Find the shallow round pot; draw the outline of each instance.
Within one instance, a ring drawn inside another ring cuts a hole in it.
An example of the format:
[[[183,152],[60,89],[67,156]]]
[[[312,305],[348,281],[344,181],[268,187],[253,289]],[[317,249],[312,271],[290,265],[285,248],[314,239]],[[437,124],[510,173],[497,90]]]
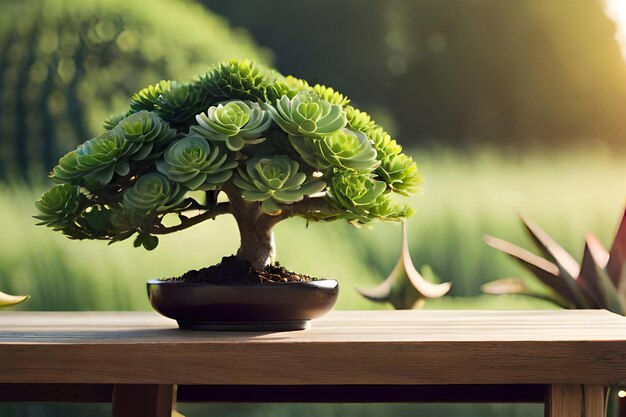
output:
[[[338,281],[326,279],[306,282],[254,284],[230,284],[222,285],[195,283],[185,283],[155,280],[148,281],[147,285],[148,295],[153,308],[162,315],[177,320],[181,329],[232,331],[272,331],[301,330],[309,327],[310,320],[321,316],[331,310],[337,300],[338,292]]]

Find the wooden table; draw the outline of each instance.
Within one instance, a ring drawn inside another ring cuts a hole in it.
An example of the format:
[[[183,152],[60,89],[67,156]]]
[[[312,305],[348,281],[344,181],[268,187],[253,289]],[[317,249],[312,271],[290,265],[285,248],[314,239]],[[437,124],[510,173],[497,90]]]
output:
[[[315,322],[311,330],[282,333],[232,333],[180,331],[174,322],[152,313],[77,313],[0,312],[0,401],[112,401],[114,417],[159,417],[170,415],[177,399],[181,401],[352,402],[456,402],[513,401],[546,402],[546,415],[553,417],[599,417],[605,415],[607,386],[626,381],[626,318],[604,311],[534,311],[512,312],[476,311],[409,311],[335,312]]]

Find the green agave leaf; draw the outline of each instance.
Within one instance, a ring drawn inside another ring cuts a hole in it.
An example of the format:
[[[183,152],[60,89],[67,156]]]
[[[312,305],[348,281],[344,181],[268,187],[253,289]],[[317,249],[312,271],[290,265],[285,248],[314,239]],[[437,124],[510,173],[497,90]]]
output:
[[[615,237],[609,253],[609,260],[606,267],[606,270],[614,285],[617,288],[624,287],[626,292],[626,266],[626,210],[625,210],[621,220]],[[626,293],[624,299],[626,300]]]
[[[617,288],[614,286],[604,268],[608,259],[608,254],[597,239],[592,234],[588,234],[586,238],[586,242],[580,276],[578,282],[587,290],[595,304],[595,308],[605,309],[622,315],[626,313],[618,295]]]
[[[505,279],[496,280],[485,284],[481,286],[481,291],[487,294],[494,295],[523,295],[548,301],[562,308],[571,308],[571,304],[557,295],[556,296],[543,294],[536,292],[530,290],[524,281],[518,278],[503,278]]]
[[[16,305],[21,303],[31,297],[28,295],[18,295],[20,296],[11,295],[1,292],[0,293],[0,308],[2,307],[6,307]]]
[[[537,277],[541,282],[557,292],[558,294],[578,308],[590,308],[591,304],[582,293],[575,280],[567,277],[561,277],[559,269],[557,265],[526,250],[509,242],[496,238],[492,236],[486,235],[483,240],[493,248],[505,253],[513,258]]]
[[[568,277],[574,279],[579,276],[580,268],[577,261],[563,248],[547,233],[537,224],[525,216],[520,215],[521,219],[527,230],[531,238],[542,253],[547,257],[552,259],[556,264],[564,277]]]
[[[583,260],[580,269],[580,274],[576,280],[581,287],[586,291],[589,297],[595,304],[595,308],[606,308],[605,297],[602,288],[600,288],[600,279],[598,276],[598,268],[603,269],[606,265],[609,255],[600,242],[594,235],[588,233],[585,239],[585,250],[583,254]]]

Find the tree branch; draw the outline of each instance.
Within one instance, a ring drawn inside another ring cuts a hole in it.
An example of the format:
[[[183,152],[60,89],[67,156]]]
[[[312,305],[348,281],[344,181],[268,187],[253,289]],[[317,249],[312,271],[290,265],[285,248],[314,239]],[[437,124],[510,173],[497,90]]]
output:
[[[181,223],[175,226],[167,227],[160,225],[156,225],[146,232],[156,235],[167,234],[186,229],[207,220],[216,218],[217,216],[231,213],[231,207],[228,202],[224,202],[210,208],[203,213],[189,218],[181,218]]]
[[[325,197],[317,197],[313,198],[305,197],[303,200],[290,204],[283,205],[281,208],[282,210],[280,214],[273,216],[268,216],[270,217],[269,221],[273,224],[277,223],[288,218],[298,216],[315,213],[317,212],[326,214],[330,217],[341,213],[340,211],[333,207]]]

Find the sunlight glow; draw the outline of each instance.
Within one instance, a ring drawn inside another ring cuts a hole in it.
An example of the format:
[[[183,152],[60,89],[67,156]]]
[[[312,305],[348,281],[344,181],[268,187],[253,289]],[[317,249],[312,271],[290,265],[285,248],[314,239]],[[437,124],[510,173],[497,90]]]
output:
[[[605,0],[605,13],[616,23],[616,31],[615,36],[620,46],[624,58],[626,61],[626,0]]]

